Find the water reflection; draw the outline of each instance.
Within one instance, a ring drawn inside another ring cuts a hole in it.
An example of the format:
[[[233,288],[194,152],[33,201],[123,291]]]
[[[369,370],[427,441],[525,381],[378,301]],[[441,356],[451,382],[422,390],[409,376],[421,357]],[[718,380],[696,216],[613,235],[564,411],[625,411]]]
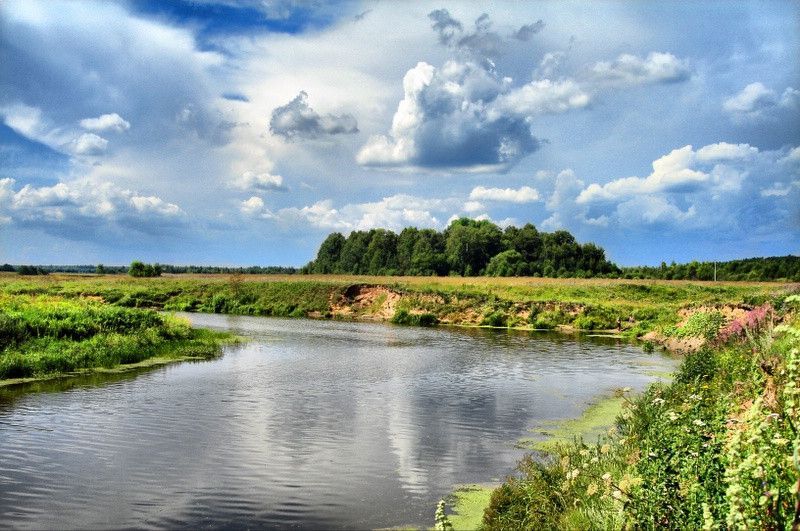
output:
[[[650,379],[643,361],[669,367],[673,362],[616,342],[480,330],[419,329],[355,323],[192,315],[197,325],[235,330],[252,338],[250,343],[230,348],[220,360],[166,366],[133,376],[113,374],[42,383],[0,392],[0,522],[11,527],[250,527],[361,528],[407,524],[430,525],[433,505],[456,484],[483,481],[510,473],[521,454],[512,443],[541,421],[575,415],[591,398],[621,386],[643,387]]]

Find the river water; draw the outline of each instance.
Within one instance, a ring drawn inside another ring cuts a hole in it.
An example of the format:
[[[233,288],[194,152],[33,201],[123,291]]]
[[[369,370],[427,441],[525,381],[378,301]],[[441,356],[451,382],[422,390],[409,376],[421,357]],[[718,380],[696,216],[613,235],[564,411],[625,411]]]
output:
[[[34,386],[0,390],[0,528],[183,528],[228,527],[368,528],[407,525],[432,526],[435,503],[459,484],[502,480],[524,453],[512,444],[542,422],[578,415],[589,402],[624,385],[640,390],[653,380],[652,372],[672,369],[674,361],[616,341],[480,329],[414,328],[364,323],[188,314],[194,325],[233,331],[252,340],[227,349],[221,359],[179,363],[134,374],[96,375]]]

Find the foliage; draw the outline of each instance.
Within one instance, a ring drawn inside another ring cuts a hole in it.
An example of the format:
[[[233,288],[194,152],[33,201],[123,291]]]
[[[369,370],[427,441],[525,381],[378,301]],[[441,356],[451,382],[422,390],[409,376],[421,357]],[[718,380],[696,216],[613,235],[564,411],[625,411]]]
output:
[[[659,267],[640,266],[623,268],[623,277],[631,279],[696,280],[715,280],[714,270],[716,265],[716,280],[721,281],[767,281],[771,280],[800,281],[800,256],[790,256],[750,258],[725,262],[700,262],[694,261],[684,264],[677,264],[673,262],[668,265],[663,261]]]
[[[454,221],[441,233],[431,229],[406,228],[399,235],[383,229],[351,232],[346,238],[340,233],[332,233],[322,243],[315,259],[304,268],[302,272],[319,274],[340,273],[378,275],[395,275],[524,276],[528,275],[571,276],[598,276],[619,274],[619,269],[605,259],[605,251],[593,244],[579,245],[570,233],[563,231],[552,233],[539,233],[533,225],[528,224],[521,228],[511,226],[503,230],[489,221],[463,218]]]
[[[138,310],[116,307],[86,300],[64,300],[60,298],[23,296],[0,296],[0,379],[36,377],[96,367],[112,367],[119,364],[135,363],[156,356],[176,356],[183,355],[210,356],[218,352],[220,334],[204,331],[191,330],[187,322],[159,314],[151,310]]]
[[[401,308],[396,310],[390,321],[393,324],[429,327],[438,324],[438,319],[435,315],[428,313],[412,314],[406,309]]]
[[[49,273],[44,269],[38,266],[26,265],[21,265],[16,270],[19,275],[26,276],[46,275]]]
[[[162,267],[158,264],[148,264],[138,261],[133,261],[128,268],[128,274],[133,277],[157,277],[162,275]]]
[[[486,529],[566,528],[583,529],[655,528],[690,529],[744,528],[753,529],[787,529],[796,524],[800,470],[800,322],[790,314],[783,318],[790,323],[772,329],[764,307],[742,320],[744,332],[686,358],[672,384],[653,384],[644,394],[628,404],[610,434],[593,445],[580,440],[559,446],[537,460],[529,456],[519,464],[519,475],[509,478],[493,495],[483,523]],[[699,333],[707,333],[708,315],[697,322]]]
[[[719,311],[713,311],[709,312],[698,312],[694,313],[689,317],[684,325],[674,331],[678,337],[700,337],[710,341],[716,338],[725,322],[724,316]]]

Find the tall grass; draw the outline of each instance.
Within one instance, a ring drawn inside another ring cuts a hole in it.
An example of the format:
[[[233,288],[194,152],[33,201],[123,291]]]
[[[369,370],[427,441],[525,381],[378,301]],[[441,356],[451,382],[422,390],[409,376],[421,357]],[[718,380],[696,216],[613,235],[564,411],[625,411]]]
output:
[[[219,341],[224,335],[191,329],[187,322],[149,310],[120,308],[85,299],[66,300],[51,296],[0,295],[0,379],[37,377],[99,367],[108,367],[139,362],[152,357],[210,356],[219,351]]]

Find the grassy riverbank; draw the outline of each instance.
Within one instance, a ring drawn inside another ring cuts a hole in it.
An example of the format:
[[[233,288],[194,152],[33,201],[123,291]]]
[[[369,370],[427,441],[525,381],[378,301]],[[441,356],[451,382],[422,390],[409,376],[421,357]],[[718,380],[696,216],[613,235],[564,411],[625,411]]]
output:
[[[12,295],[2,294],[0,301],[0,386],[93,369],[112,369],[121,366],[137,366],[190,358],[209,358],[218,354],[222,342],[229,339],[230,335],[204,330],[193,330],[186,321],[163,315],[152,310],[120,308],[87,298],[69,299],[43,295]]]
[[[677,334],[683,311],[712,308],[745,309],[767,302],[777,305],[790,289],[790,285],[771,283],[728,283],[591,279],[561,279],[461,277],[372,277],[337,275],[280,276],[206,275],[180,275],[149,279],[136,279],[122,276],[58,275],[23,279],[16,275],[0,274],[0,293],[23,295],[46,295],[70,298],[94,297],[115,306],[250,315],[358,319],[430,324],[438,322],[459,325],[509,327],[528,329],[607,330],[629,337],[640,337],[654,330]]]
[[[711,344],[685,358],[672,384],[653,384],[645,394],[629,402],[611,433],[595,444],[592,440],[564,442],[551,447],[537,459],[528,457],[519,464],[519,473],[494,491],[483,521],[484,529],[610,529],[633,528],[714,529],[723,528],[788,529],[800,521],[800,343],[800,296],[786,298],[783,313],[765,305],[717,326]]]

